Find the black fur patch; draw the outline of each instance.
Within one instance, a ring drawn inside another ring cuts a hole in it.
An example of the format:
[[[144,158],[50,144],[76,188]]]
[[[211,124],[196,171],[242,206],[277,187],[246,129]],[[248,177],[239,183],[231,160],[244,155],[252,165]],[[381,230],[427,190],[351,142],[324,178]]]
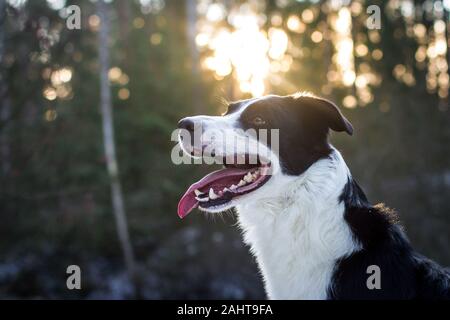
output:
[[[262,100],[258,100],[248,106],[241,115],[239,120],[243,129],[268,129],[269,135],[267,140],[271,142],[270,129],[279,129],[279,152],[283,173],[291,175],[299,175],[304,172],[313,164],[320,159],[328,157],[331,151],[328,141],[328,134],[331,127],[334,130],[352,132],[351,126],[335,106],[325,100],[309,96],[288,96],[284,97],[276,96],[271,96]],[[257,117],[263,119],[265,124],[257,127],[253,124],[253,120]]]
[[[338,261],[329,293],[329,299],[450,299],[450,273],[436,264],[422,257],[413,251],[401,228],[397,223],[397,217],[394,211],[382,205],[371,206],[363,192],[356,182],[349,178],[341,196],[340,200],[344,202],[346,210],[344,216],[352,231],[356,240],[361,244],[363,249]],[[381,273],[381,289],[368,289],[367,280],[371,274],[367,274],[367,268],[372,265],[379,266]]]
[[[344,217],[351,228],[357,241],[361,243],[364,248],[367,249],[378,245],[389,238],[392,226],[398,222],[398,217],[394,210],[387,207],[383,204],[379,204],[374,206],[370,205],[365,194],[355,180],[349,178],[347,183],[340,198],[340,201],[344,202],[346,210]]]

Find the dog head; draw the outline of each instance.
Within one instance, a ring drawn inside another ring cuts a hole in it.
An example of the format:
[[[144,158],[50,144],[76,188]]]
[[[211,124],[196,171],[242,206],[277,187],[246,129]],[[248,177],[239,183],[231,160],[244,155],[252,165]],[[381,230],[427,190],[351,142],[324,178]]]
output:
[[[329,129],[339,132],[353,133],[353,127],[332,102],[312,95],[303,93],[287,96],[270,96],[239,101],[228,105],[228,111],[223,116],[198,116],[183,118],[178,125],[180,130],[179,141],[183,151],[192,157],[204,159],[208,163],[219,163],[224,165],[224,169],[211,173],[190,187],[180,201],[178,207],[178,216],[183,217],[196,207],[206,212],[219,212],[224,211],[246,201],[257,199],[265,194],[270,193],[271,187],[282,185],[283,181],[302,174],[315,162],[329,155],[331,148],[328,142]]]

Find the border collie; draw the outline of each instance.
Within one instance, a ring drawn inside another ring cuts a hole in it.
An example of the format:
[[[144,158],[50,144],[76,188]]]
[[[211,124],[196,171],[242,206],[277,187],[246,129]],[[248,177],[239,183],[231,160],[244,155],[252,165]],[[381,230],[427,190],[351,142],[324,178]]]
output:
[[[201,145],[197,148],[192,140],[180,138],[180,145],[190,157],[203,157],[195,153],[209,147],[213,149],[211,157],[225,160],[224,169],[212,173],[190,187],[179,202],[178,215],[182,218],[195,208],[210,213],[216,213],[235,208],[245,243],[249,245],[263,276],[266,292],[269,299],[450,299],[450,271],[439,266],[413,250],[393,211],[382,204],[371,205],[350,172],[341,155],[328,141],[329,130],[353,134],[352,125],[332,102],[306,93],[287,96],[269,96],[230,103],[227,112],[221,116],[195,116],[182,119],[177,127],[191,134],[200,126]],[[278,149],[276,153],[271,143],[262,141],[259,136],[246,133],[250,129],[278,129]],[[257,155],[257,162],[238,164],[226,160],[241,157],[246,160],[252,155]],[[374,287],[369,285],[370,270],[379,270],[379,283]],[[232,147],[226,141],[238,141]],[[227,139],[219,138],[222,133]]]

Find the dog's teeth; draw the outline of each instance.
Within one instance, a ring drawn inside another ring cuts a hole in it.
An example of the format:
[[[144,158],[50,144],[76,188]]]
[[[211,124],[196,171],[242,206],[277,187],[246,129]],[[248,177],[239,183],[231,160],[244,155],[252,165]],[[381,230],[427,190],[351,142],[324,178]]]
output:
[[[209,194],[209,198],[213,200],[218,198],[220,197],[216,194],[215,194],[213,189],[211,188],[210,187]]]
[[[237,186],[233,184],[230,186],[230,190],[234,190],[237,189]]]
[[[244,177],[244,181],[248,183],[252,182],[253,181],[253,177],[251,173],[250,172],[245,176]]]
[[[240,180],[238,184],[238,187],[241,187],[247,184],[246,183],[244,180]]]
[[[195,190],[194,191],[195,195],[198,196],[205,194],[197,189]]]
[[[200,202],[206,202],[210,200],[209,197],[202,198],[196,197],[195,198],[196,200]]]

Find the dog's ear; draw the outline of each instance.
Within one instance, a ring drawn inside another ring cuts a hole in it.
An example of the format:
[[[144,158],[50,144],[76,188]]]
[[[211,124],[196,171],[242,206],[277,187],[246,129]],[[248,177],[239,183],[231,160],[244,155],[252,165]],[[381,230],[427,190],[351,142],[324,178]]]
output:
[[[328,128],[338,132],[346,132],[350,135],[354,134],[353,133],[353,127],[349,121],[344,116],[336,105],[330,101],[323,98],[317,97],[310,95],[294,95],[293,98],[296,102],[302,104],[303,107],[307,108],[307,113],[313,113],[315,118],[319,121],[324,123]]]

